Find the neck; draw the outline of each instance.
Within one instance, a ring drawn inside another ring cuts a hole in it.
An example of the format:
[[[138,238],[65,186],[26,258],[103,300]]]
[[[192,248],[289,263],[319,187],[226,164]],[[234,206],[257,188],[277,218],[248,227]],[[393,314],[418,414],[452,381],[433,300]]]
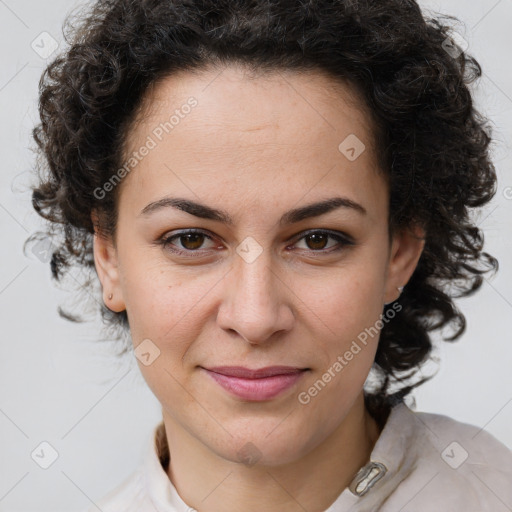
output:
[[[244,510],[248,511],[259,510],[286,512],[320,512],[326,510],[349,484],[359,469],[368,462],[373,447],[380,433],[378,425],[365,408],[362,392],[343,421],[329,436],[304,455],[287,464],[267,466],[258,464],[248,465],[226,459],[211,450],[187,431],[172,417],[164,412],[164,421],[167,439],[169,444],[170,458],[167,474],[183,500],[189,505],[200,511],[220,511],[227,512]]]

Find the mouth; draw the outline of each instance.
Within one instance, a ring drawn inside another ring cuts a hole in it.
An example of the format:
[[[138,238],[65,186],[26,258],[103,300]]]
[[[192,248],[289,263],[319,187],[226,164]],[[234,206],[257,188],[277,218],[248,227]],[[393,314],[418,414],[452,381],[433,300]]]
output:
[[[311,370],[308,368],[301,368],[286,366],[274,366],[256,369],[251,369],[238,366],[222,366],[218,367],[207,368],[201,367],[212,379],[226,391],[233,395],[248,401],[263,401],[271,399],[283,393],[291,388],[301,379],[305,372]]]

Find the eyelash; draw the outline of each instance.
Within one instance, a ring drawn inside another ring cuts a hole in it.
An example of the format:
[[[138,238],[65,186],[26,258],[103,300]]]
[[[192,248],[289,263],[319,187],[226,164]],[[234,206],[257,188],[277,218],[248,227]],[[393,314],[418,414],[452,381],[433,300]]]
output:
[[[345,248],[345,246],[352,246],[356,244],[346,235],[340,232],[334,232],[327,230],[318,230],[311,230],[301,233],[294,243],[296,243],[310,235],[315,234],[324,234],[335,240],[339,243],[339,247],[333,250],[332,248],[326,249],[314,250],[310,249],[309,251],[315,254],[330,254],[339,252]],[[157,242],[165,248],[167,248],[171,245],[171,241],[177,238],[190,234],[199,234],[203,235],[211,240],[213,238],[202,230],[196,229],[188,229],[169,236],[162,236]],[[169,249],[171,252],[180,256],[191,257],[190,253],[199,253],[201,249],[193,250],[174,249]]]

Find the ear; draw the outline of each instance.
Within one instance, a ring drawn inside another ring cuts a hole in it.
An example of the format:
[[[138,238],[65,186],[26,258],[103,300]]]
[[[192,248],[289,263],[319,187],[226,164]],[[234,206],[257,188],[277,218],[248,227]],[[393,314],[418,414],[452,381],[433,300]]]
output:
[[[412,227],[402,229],[393,235],[388,264],[385,290],[384,303],[389,303],[394,301],[398,298],[400,293],[397,287],[406,285],[414,271],[421,256],[425,243],[425,231],[418,224]]]
[[[91,217],[94,227],[93,251],[96,271],[102,286],[104,303],[109,309],[115,312],[120,312],[126,309],[120,284],[117,256],[117,251],[111,238],[102,233],[99,227],[98,217],[95,211],[92,211]],[[112,294],[112,298],[108,297]]]

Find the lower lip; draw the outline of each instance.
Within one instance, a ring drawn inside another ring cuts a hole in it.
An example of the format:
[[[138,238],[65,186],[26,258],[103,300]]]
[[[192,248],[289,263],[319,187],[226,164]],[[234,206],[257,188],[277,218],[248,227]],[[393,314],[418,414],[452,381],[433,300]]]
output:
[[[254,379],[250,379],[228,376],[210,371],[205,369],[206,372],[222,387],[229,392],[243,399],[253,401],[261,401],[268,400],[277,396],[293,386],[302,376],[304,371],[288,374],[277,375],[270,377]]]

